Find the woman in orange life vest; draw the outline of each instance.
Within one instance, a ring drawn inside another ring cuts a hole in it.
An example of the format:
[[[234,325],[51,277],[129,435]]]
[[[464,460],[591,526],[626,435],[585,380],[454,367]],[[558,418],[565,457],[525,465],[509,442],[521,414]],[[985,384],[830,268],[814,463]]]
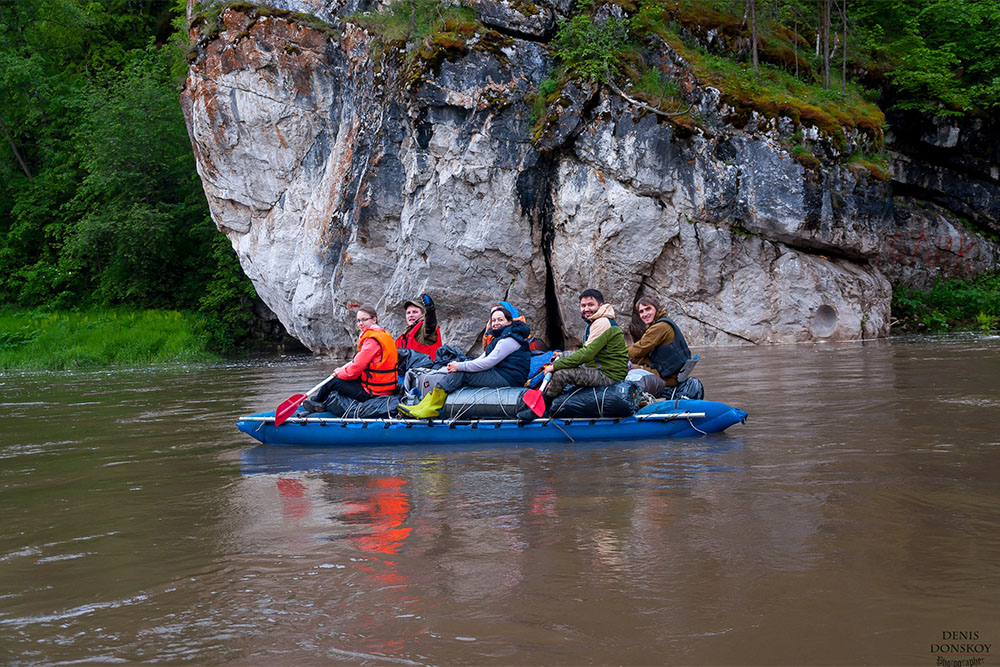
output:
[[[395,391],[397,384],[397,348],[390,334],[379,326],[375,309],[370,306],[360,306],[356,316],[356,324],[361,332],[358,344],[358,351],[352,360],[334,370],[335,378],[324,384],[313,398],[305,400],[302,405],[307,412],[319,412],[324,410],[324,404],[331,392],[335,391],[354,400],[363,401],[380,396],[392,395]]]
[[[420,301],[409,300],[405,302],[405,315],[407,330],[394,342],[399,349],[412,349],[430,356],[433,361],[436,357],[436,353],[442,343],[437,321],[435,306],[430,296],[425,293],[420,296]]]

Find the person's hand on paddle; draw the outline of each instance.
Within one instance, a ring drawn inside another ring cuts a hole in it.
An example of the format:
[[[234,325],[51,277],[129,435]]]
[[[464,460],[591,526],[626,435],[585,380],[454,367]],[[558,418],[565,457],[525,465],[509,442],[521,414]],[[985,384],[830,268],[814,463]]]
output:
[[[434,307],[434,303],[431,297],[428,294],[424,293],[421,295],[421,299],[426,309],[430,309]]]
[[[447,364],[446,369],[448,373],[459,372],[459,367],[458,362],[452,361]]]
[[[547,363],[541,368],[541,372],[546,374],[554,372],[553,371],[553,366],[551,363]]]

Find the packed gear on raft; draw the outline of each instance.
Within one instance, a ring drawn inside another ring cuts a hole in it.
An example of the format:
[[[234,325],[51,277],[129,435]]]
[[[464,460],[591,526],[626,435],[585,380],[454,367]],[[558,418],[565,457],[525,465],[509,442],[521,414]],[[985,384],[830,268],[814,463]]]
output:
[[[436,387],[415,405],[400,404],[398,410],[403,416],[417,418],[432,418],[438,416],[449,394],[463,386],[482,387],[519,387],[527,380],[530,367],[531,356],[527,340],[531,331],[523,321],[514,321],[509,310],[499,305],[491,310],[490,342],[480,357],[467,361],[452,361],[447,364],[445,376],[438,380]]]

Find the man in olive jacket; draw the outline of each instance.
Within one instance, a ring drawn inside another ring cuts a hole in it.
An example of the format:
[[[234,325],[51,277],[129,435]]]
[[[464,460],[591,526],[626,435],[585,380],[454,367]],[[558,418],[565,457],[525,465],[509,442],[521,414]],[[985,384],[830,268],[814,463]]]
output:
[[[580,294],[580,314],[588,323],[582,348],[564,356],[560,356],[543,369],[553,374],[543,395],[549,400],[561,394],[564,388],[569,385],[588,387],[608,386],[624,380],[628,372],[628,354],[622,329],[614,319],[614,311],[612,305],[603,303],[603,295],[597,289],[588,289]]]

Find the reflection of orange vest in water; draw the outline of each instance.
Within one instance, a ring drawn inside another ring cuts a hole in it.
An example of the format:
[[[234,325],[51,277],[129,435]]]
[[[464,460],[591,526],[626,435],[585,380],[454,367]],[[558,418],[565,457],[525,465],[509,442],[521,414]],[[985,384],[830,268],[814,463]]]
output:
[[[396,346],[390,334],[384,330],[371,328],[363,332],[359,338],[358,349],[360,350],[366,338],[373,338],[379,344],[381,352],[378,360],[373,360],[362,370],[359,380],[364,390],[373,395],[389,395],[395,392],[397,385],[397,361],[398,355]]]
[[[371,533],[356,538],[358,546],[365,551],[396,555],[413,529],[402,525],[408,517],[410,509],[409,495],[404,488],[408,481],[398,478],[377,478],[368,480],[368,486],[373,489],[369,502],[358,505],[358,513],[362,513],[371,518]]]

